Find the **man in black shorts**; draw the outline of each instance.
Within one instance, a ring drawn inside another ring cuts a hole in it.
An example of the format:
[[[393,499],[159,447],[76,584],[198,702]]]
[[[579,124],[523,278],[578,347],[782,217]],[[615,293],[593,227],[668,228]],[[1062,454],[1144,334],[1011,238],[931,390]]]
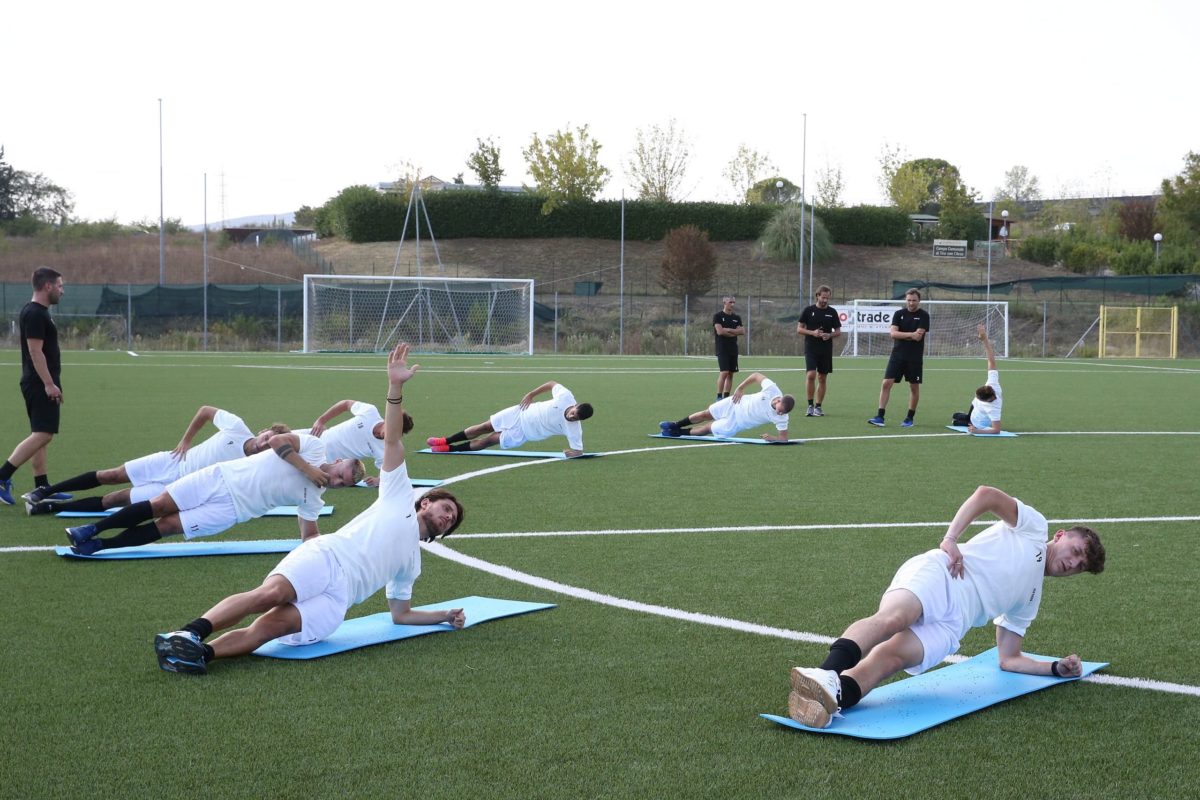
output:
[[[831,291],[830,287],[823,285],[817,288],[815,295],[816,303],[805,308],[800,317],[797,326],[797,334],[805,337],[807,409],[806,416],[823,417],[822,405],[827,386],[827,376],[833,371],[833,339],[839,336],[841,324],[837,310],[829,306]]]
[[[731,296],[724,296],[722,310],[714,314],[713,321],[715,340],[715,347],[719,370],[717,385],[716,399],[720,400],[729,396],[732,386],[732,375],[738,371],[738,337],[744,335],[745,331],[741,317],[734,313],[735,298]]]
[[[31,434],[18,445],[0,469],[0,502],[13,506],[12,477],[17,468],[31,459],[36,487],[48,485],[46,447],[59,430],[60,407],[63,401],[60,378],[61,368],[57,331],[48,308],[58,303],[64,292],[61,273],[47,267],[39,267],[32,275],[33,295],[31,301],[22,308],[19,319],[22,368],[20,385],[30,423]]]
[[[905,296],[906,307],[893,315],[890,331],[894,344],[882,384],[877,415],[868,420],[869,424],[879,427],[885,426],[885,413],[893,383],[902,378],[910,383],[910,401],[907,415],[900,427],[911,428],[914,423],[914,417],[919,400],[923,371],[924,339],[930,327],[930,315],[920,307],[921,295],[917,289],[909,289]]]

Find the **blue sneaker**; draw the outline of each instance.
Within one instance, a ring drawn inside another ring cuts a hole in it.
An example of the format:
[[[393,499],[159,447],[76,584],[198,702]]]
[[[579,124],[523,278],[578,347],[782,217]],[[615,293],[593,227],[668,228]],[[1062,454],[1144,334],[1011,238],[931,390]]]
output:
[[[102,540],[94,538],[81,541],[77,544],[72,544],[71,549],[75,554],[83,556],[91,556],[105,548]]]
[[[74,527],[69,527],[65,529],[68,538],[73,546],[79,546],[85,542],[90,541],[96,536],[98,532],[95,524],[88,524],[80,526]]]
[[[15,504],[15,503],[12,493],[12,482],[10,478],[9,480],[0,480],[0,502],[11,506]]]
[[[914,426],[914,420],[910,419],[906,419],[901,422],[900,426],[903,428],[910,428]]]
[[[885,421],[883,417],[879,416],[875,416],[867,420],[869,424],[878,427],[885,427]]]
[[[662,435],[670,437],[677,437],[681,436],[681,430],[674,422],[668,421],[660,422],[660,428]]]
[[[44,501],[59,502],[67,502],[73,500],[73,494],[62,492],[51,494],[40,498]]]
[[[207,668],[203,643],[194,632],[181,630],[169,633],[156,635],[154,645],[160,668],[165,671],[189,674],[206,674]]]

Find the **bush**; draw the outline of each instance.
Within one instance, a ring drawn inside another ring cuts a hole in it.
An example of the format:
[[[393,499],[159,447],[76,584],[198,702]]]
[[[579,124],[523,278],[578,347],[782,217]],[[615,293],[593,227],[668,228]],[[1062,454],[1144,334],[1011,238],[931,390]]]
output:
[[[717,262],[715,251],[709,241],[707,233],[692,225],[687,225],[671,231],[664,237],[665,254],[661,264],[659,282],[661,286],[671,294],[679,297],[704,295],[711,291],[714,281]]]
[[[801,215],[800,207],[794,206],[787,206],[777,210],[764,227],[762,234],[762,245],[764,253],[770,258],[792,262],[799,261],[798,247],[805,246],[805,259],[808,258],[810,245],[814,263],[821,263],[831,260],[834,255],[833,244],[827,231],[820,218],[807,213],[804,217],[805,235],[800,237]]]
[[[1047,236],[1029,236],[1020,242],[1017,252],[1018,258],[1047,266],[1053,266],[1057,261],[1057,253],[1059,241],[1057,237]]]
[[[849,208],[823,208],[819,216],[834,243],[838,244],[880,246],[902,246],[911,239],[911,221],[907,214],[894,207],[857,206]]]

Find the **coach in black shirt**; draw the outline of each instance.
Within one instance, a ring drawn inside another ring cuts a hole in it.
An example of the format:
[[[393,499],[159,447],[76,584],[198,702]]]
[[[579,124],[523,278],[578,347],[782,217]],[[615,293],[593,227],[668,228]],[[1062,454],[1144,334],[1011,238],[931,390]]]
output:
[[[722,310],[714,314],[713,321],[715,340],[715,348],[719,369],[716,395],[718,400],[729,396],[732,385],[732,375],[738,371],[738,337],[745,333],[741,317],[734,312],[735,298],[731,296],[724,296]]]
[[[60,375],[61,369],[57,330],[49,312],[49,307],[58,303],[64,292],[61,273],[47,267],[39,267],[32,275],[33,293],[31,301],[22,308],[19,319],[22,367],[20,385],[30,423],[31,434],[19,444],[0,469],[0,502],[13,506],[12,476],[18,467],[31,459],[36,487],[48,485],[46,448],[59,428],[59,413],[63,398]]]
[[[884,417],[893,383],[902,378],[910,383],[910,401],[907,415],[900,427],[913,427],[915,413],[918,405],[923,374],[924,339],[930,327],[930,315],[920,307],[921,295],[917,289],[909,289],[905,296],[906,307],[896,312],[893,316],[890,332],[894,344],[882,384],[877,415],[868,420],[869,424],[881,427],[885,425]]]
[[[797,324],[797,334],[805,337],[807,409],[806,416],[823,417],[822,403],[826,393],[827,377],[833,370],[833,339],[840,336],[841,321],[837,310],[829,305],[831,288],[823,284],[815,292],[816,303],[804,308]]]

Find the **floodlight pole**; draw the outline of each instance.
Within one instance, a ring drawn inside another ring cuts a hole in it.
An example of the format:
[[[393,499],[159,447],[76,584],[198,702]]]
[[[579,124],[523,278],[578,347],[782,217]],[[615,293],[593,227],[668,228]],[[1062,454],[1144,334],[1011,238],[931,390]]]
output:
[[[994,199],[989,201],[988,224],[987,272],[986,287],[986,300],[990,303],[991,264],[992,251],[991,247],[992,239],[992,230],[993,226],[992,222],[993,214]]]
[[[162,286],[165,282],[165,233],[164,210],[163,153],[162,99],[158,98],[159,120],[159,146],[160,188],[160,214],[159,237],[159,262],[160,266],[159,285]]]
[[[203,350],[207,352],[208,346],[208,275],[208,245],[207,204],[207,174],[204,172],[204,220],[203,243]]]
[[[803,309],[805,296],[804,289],[804,232],[805,210],[805,194],[804,189],[806,166],[806,138],[807,114],[803,112],[802,141],[802,177],[800,205],[801,203],[799,251],[798,305]]]
[[[621,201],[620,246],[620,267],[619,300],[620,305],[619,318],[619,354],[624,355],[624,271],[625,241],[625,201],[624,190],[622,190]]]

